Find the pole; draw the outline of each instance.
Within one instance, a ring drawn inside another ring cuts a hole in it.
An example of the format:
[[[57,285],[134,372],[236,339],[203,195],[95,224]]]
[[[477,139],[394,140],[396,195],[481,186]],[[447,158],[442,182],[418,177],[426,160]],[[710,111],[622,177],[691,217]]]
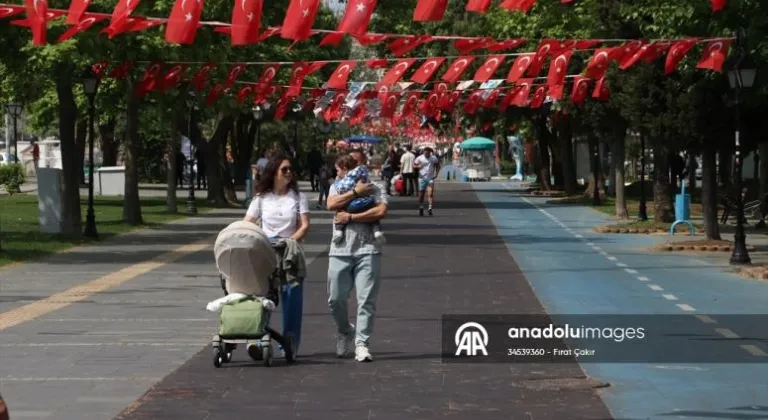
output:
[[[601,203],[599,192],[598,174],[599,172],[599,141],[594,139],[595,144],[593,154],[593,177],[594,181],[593,192],[593,205],[600,205]]]
[[[189,192],[187,202],[187,213],[190,215],[196,215],[197,211],[195,195],[194,180],[193,181],[194,173],[194,163],[195,159],[193,135],[194,103],[190,103],[188,130],[188,135],[190,143],[190,151],[189,168],[190,172],[189,185]]]
[[[89,169],[88,192],[88,205],[86,219],[86,224],[84,234],[85,237],[93,239],[97,239],[98,237],[95,220],[94,201],[94,120],[95,108],[93,95],[89,95],[88,98],[89,107],[88,111],[89,119],[88,135],[89,139]]]
[[[18,117],[14,109],[13,120],[13,149],[14,163],[19,163],[17,150],[18,148],[18,132],[17,123]]]
[[[737,211],[737,220],[734,238],[734,245],[730,261],[731,265],[747,265],[752,263],[746,247],[746,237],[744,229],[744,215],[742,187],[742,165],[740,139],[741,124],[740,111],[741,87],[737,85],[736,90],[735,113],[735,124],[736,128],[735,133],[735,175]]]
[[[641,133],[640,137],[641,143],[641,155],[640,159],[641,163],[640,180],[640,194],[639,213],[638,217],[640,221],[648,221],[646,204],[645,185],[645,173],[646,168],[645,155],[646,157],[645,148],[645,135]]]

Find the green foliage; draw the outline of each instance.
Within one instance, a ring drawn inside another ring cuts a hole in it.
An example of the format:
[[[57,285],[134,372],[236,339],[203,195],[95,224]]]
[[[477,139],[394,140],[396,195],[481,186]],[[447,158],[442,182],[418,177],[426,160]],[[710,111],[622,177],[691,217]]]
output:
[[[25,180],[24,170],[21,164],[13,163],[12,164],[0,165],[0,184],[8,194],[12,195],[20,191],[20,187],[24,184]]]

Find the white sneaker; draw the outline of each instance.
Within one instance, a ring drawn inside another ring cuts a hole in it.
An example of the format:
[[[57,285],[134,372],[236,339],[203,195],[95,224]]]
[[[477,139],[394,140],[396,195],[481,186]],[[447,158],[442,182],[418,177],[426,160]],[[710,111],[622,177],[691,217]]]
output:
[[[373,360],[372,356],[367,345],[361,343],[357,343],[355,350],[355,360],[359,362],[372,362]]]
[[[342,358],[348,356],[351,350],[354,345],[354,333],[351,333],[347,335],[336,334],[336,357]],[[354,328],[351,329],[354,331]]]

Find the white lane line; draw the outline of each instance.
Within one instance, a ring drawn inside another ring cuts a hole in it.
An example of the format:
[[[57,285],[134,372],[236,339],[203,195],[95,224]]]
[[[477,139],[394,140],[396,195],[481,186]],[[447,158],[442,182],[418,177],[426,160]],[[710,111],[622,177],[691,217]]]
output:
[[[736,339],[740,338],[736,333],[731,330],[727,328],[716,328],[715,331],[719,334],[726,338],[732,339]]]
[[[55,413],[51,411],[41,411],[19,410],[14,410],[10,413],[12,413],[14,419],[19,418],[45,418],[50,417]]]
[[[583,236],[579,234],[574,234],[574,237],[581,239],[583,238]]]
[[[625,271],[630,274],[638,274],[638,271],[633,269],[625,268]]]
[[[586,245],[594,248],[595,246],[595,244],[591,242],[587,242]]]
[[[687,304],[678,304],[675,306],[677,306],[682,310],[688,312],[694,312],[697,310],[691,306]]]
[[[600,252],[603,250],[600,247],[596,246],[592,246],[592,249],[595,251]]]
[[[620,263],[616,263],[617,266],[621,268],[625,268],[628,267],[627,264],[622,263],[618,262]]]
[[[650,279],[649,278],[644,276],[639,276],[641,277],[636,278],[640,281],[644,282],[648,282]]]
[[[702,322],[708,324],[717,324],[717,321],[710,317],[706,315],[693,315]]]
[[[677,301],[678,299],[675,295],[669,294],[664,294],[663,297],[668,300],[673,301]]]
[[[618,261],[618,259],[616,257],[612,256],[607,256],[606,258],[611,261]]]
[[[648,286],[651,290],[658,291],[663,291],[664,289],[660,286],[653,284],[649,284]]]
[[[754,345],[749,344],[747,345],[740,345],[740,347],[748,352],[754,356],[763,357],[764,357],[768,356],[768,353],[765,352],[759,348]]]
[[[84,343],[80,342],[76,343],[4,343],[0,344],[0,348],[14,348],[37,347],[95,347],[108,346],[131,347],[143,346],[158,347],[167,347],[176,346],[176,347],[201,345],[201,341],[189,341],[185,342],[118,342]]]

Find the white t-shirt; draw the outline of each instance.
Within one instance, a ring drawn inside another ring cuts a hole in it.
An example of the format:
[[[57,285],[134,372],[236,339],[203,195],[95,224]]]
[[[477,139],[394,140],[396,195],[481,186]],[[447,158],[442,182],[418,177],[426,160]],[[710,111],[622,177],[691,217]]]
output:
[[[436,167],[438,160],[436,156],[432,155],[428,158],[424,155],[420,155],[419,157],[415,159],[415,163],[420,164],[419,174],[421,178],[432,179],[436,177]]]
[[[401,156],[401,165],[402,173],[413,173],[413,164],[415,160],[415,156],[412,152],[407,152]]]
[[[261,216],[262,229],[269,238],[275,237],[288,238],[294,235],[298,229],[298,219],[300,214],[305,214],[309,213],[307,198],[303,192],[296,193],[291,190],[288,194],[282,195],[277,195],[271,192],[256,196],[251,202],[247,211],[247,216],[258,218]]]

